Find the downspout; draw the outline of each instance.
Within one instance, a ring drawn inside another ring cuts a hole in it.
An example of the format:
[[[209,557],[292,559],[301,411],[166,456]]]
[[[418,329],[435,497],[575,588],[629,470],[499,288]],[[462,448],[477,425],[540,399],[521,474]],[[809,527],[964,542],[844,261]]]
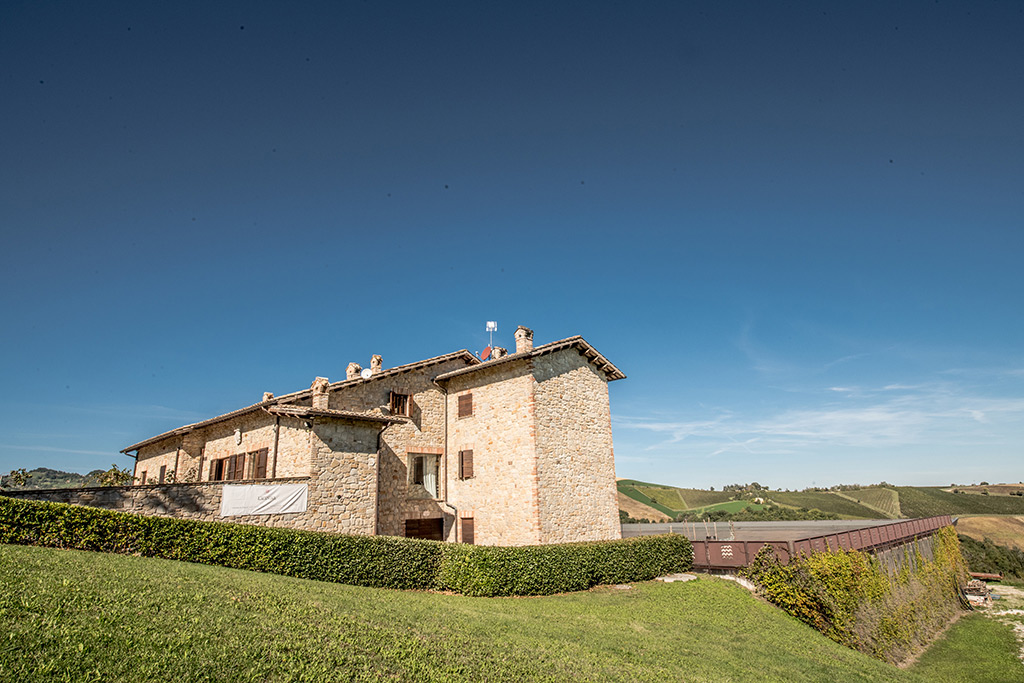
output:
[[[179,464],[180,454],[183,448],[183,437],[182,441],[177,448],[176,451],[173,476],[175,482],[179,481],[178,480],[178,470]]]
[[[276,470],[278,458],[279,444],[280,416],[275,416],[274,435],[274,440],[272,464],[271,479],[276,478]]]
[[[376,493],[374,503],[374,535],[380,535],[379,519],[380,515],[380,465],[382,457],[383,439],[383,434],[393,423],[388,422],[378,433],[377,438],[377,456],[375,460],[375,479]]]

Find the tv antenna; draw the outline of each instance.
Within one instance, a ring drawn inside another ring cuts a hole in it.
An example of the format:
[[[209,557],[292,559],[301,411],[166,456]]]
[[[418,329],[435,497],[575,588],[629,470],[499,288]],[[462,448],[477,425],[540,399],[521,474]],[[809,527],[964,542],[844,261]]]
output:
[[[486,331],[490,333],[489,342],[489,346],[493,348],[493,332],[497,330],[497,321],[486,321]]]

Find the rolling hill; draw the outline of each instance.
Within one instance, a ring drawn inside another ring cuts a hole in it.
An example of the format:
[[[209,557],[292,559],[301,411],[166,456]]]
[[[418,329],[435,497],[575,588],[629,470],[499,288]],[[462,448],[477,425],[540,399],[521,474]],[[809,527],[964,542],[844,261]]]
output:
[[[625,479],[618,482],[619,494],[656,509],[669,517],[722,507],[732,512],[747,505],[756,510],[755,498],[781,507],[815,509],[847,519],[863,519],[928,517],[938,515],[1024,515],[1024,497],[1009,494],[1020,486],[958,487],[959,494],[943,487],[881,486],[839,490],[788,492],[764,490],[754,491],[706,491]],[[1000,492],[985,494],[986,489]]]

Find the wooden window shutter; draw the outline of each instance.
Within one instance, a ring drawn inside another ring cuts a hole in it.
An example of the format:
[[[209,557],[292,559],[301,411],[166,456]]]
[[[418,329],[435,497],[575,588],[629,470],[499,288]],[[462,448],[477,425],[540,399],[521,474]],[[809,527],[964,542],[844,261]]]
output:
[[[254,478],[261,479],[266,478],[267,474],[268,448],[264,448],[256,452],[254,458]]]
[[[167,467],[166,465],[161,465],[159,472],[159,483],[161,484],[165,483],[165,479]]]
[[[213,481],[217,479],[216,472],[218,461],[216,460],[211,460],[209,470],[209,480]]]
[[[141,485],[145,485],[146,484],[147,472],[142,470],[141,475]]]
[[[475,544],[475,537],[474,518],[462,518],[462,542],[468,544]]]
[[[245,465],[246,459],[245,454],[237,454],[235,457],[236,461],[235,468],[234,479],[240,480],[245,478]]]
[[[459,452],[459,479],[468,479],[473,477],[473,450],[463,450]]]
[[[458,396],[458,418],[473,416],[473,398],[471,393],[469,393]]]

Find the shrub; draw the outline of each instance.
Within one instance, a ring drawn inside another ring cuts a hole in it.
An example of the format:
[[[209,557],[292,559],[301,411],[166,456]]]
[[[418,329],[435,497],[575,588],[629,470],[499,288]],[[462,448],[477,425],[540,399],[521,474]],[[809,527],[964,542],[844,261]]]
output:
[[[651,536],[625,540],[524,547],[484,547],[384,536],[359,536],[139,515],[67,504],[12,499],[0,496],[0,543],[31,545],[142,555],[354,585],[400,589],[448,589],[471,595],[538,595],[587,589],[593,585],[648,580],[665,573],[692,567],[692,547],[683,536]]]

